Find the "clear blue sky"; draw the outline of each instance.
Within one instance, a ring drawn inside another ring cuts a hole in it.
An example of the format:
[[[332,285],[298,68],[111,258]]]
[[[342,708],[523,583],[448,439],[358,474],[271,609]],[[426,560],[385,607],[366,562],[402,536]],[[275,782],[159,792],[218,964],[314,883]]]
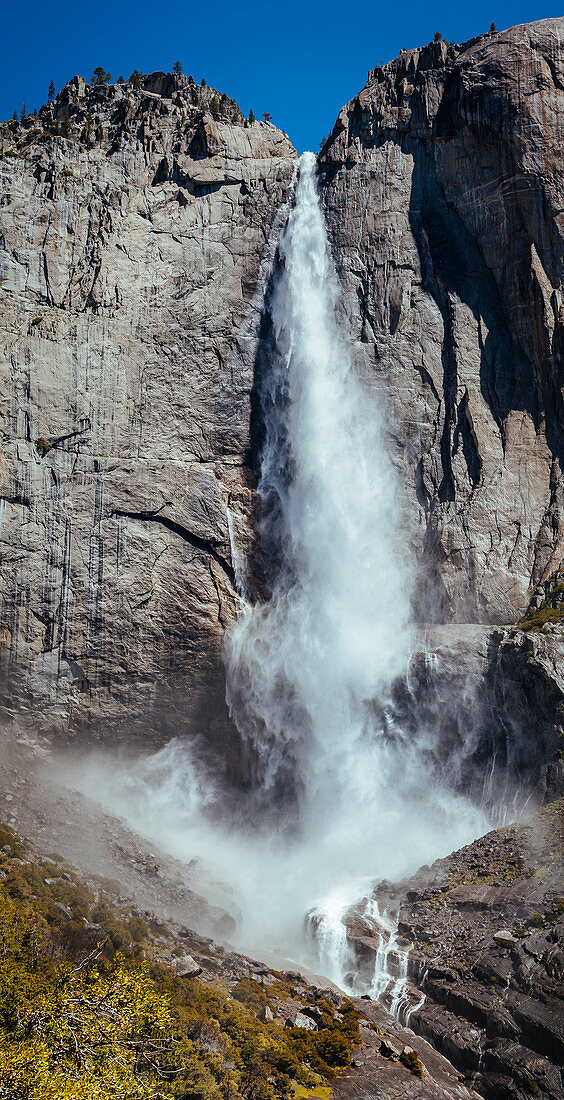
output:
[[[270,111],[276,124],[285,129],[300,152],[307,148],[317,150],[321,137],[329,133],[341,106],[365,84],[368,69],[395,57],[401,48],[425,44],[438,29],[447,40],[461,42],[488,29],[493,20],[499,28],[560,14],[558,3],[538,0],[455,2],[402,0],[341,2],[296,0],[230,3],[220,0],[167,0],[159,5],[142,0],[101,0],[97,3],[13,0],[6,5],[2,21],[3,52],[0,94],[0,119],[8,118],[25,103],[29,111],[45,102],[51,78],[58,90],[77,72],[89,79],[96,65],[127,78],[132,70],[170,70],[175,59],[183,61],[184,71],[237,99],[244,113]]]

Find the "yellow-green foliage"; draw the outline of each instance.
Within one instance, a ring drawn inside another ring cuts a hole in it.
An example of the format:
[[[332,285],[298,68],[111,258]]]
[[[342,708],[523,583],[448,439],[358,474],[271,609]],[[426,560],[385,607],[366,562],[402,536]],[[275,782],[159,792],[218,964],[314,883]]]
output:
[[[175,1023],[167,997],[157,994],[143,967],[136,971],[124,966],[119,958],[110,975],[99,975],[97,968],[73,968],[69,963],[55,967],[42,957],[40,935],[32,911],[22,912],[16,903],[4,898],[0,914],[5,955],[0,963],[0,1094],[23,1100],[77,1100],[86,1096],[95,1100],[113,1100],[114,1096],[153,1097],[159,1080],[180,1067],[183,1045],[175,1032]]]
[[[288,988],[281,981],[266,989],[251,979],[241,979],[231,993],[201,981],[181,978],[160,961],[151,958],[153,947],[146,923],[136,914],[116,909],[108,897],[96,902],[65,862],[31,858],[11,829],[0,825],[0,848],[9,846],[9,852],[0,852],[0,868],[5,876],[0,884],[0,1097],[21,1100],[161,1100],[284,1100],[297,1090],[299,1096],[326,1097],[326,1079],[349,1062],[355,1044],[359,1041],[358,1014],[346,1003],[338,1015],[328,1001],[319,1002],[322,1014],[317,1033],[298,1028],[284,1029],[276,1022],[261,1022],[255,1014]]]
[[[406,1048],[401,1054],[399,1060],[412,1074],[420,1078],[423,1078],[423,1066],[417,1054],[414,1050],[409,1050]]]
[[[359,1016],[350,1002],[344,1002],[337,1016],[332,1005],[326,1001],[321,1004],[323,1013],[318,1023],[318,1031],[311,1031],[301,1028],[290,1028],[289,1032],[296,1055],[310,1066],[318,1073],[329,1079],[335,1076],[337,1070],[344,1067],[350,1063],[355,1045],[360,1044]]]
[[[35,445],[38,452],[42,457],[46,455],[54,447],[46,438],[42,436],[35,440]]]

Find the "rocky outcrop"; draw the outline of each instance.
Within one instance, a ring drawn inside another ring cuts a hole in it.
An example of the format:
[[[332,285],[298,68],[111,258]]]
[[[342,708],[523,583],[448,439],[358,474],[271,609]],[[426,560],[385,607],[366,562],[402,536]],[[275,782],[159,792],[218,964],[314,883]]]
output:
[[[4,125],[1,131],[0,342],[2,409],[0,512],[2,548],[2,660],[5,705],[18,727],[27,722],[63,737],[88,726],[90,737],[140,736],[151,741],[195,730],[230,754],[221,651],[223,634],[238,607],[235,580],[248,532],[253,475],[249,459],[254,350],[261,303],[261,270],[270,234],[287,196],[296,153],[284,134],[268,123],[247,123],[232,100],[185,77],[157,73],[125,84],[90,86],[76,76],[38,117]]]
[[[433,761],[438,784],[461,792],[496,815],[513,814],[562,796],[564,789],[564,628],[559,624],[544,625],[542,631],[525,631],[518,627],[505,629],[465,624],[428,626],[421,634],[407,676],[394,684],[391,702],[386,699],[386,708],[392,708],[396,736],[403,738],[407,752],[416,745],[427,762]]]
[[[357,357],[369,381],[377,377],[389,415],[391,446],[408,491],[407,516],[412,542],[423,558],[417,604],[420,619],[511,623],[524,611],[534,590],[562,560],[563,348],[562,282],[564,270],[562,219],[564,176],[562,165],[564,80],[563,19],[552,19],[486,35],[460,47],[438,41],[422,49],[404,50],[394,62],[370,72],[365,88],[343,109],[320,157],[328,225],[344,293],[343,309],[357,342]]]
[[[562,1005],[564,909],[561,872],[563,829],[563,803],[554,803],[524,823],[495,831],[394,887],[384,883],[375,891],[381,910],[388,907],[398,910],[401,945],[409,948],[408,976],[426,997],[409,1018],[410,1027],[429,1040],[463,1072],[473,1088],[490,1100],[526,1100],[531,1094],[561,1099],[564,1040]],[[351,921],[351,937],[365,968],[379,945],[359,913]]]

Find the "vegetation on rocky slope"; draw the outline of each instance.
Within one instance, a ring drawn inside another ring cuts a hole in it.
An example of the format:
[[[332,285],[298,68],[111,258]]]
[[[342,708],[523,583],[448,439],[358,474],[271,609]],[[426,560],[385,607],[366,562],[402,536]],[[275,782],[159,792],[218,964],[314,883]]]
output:
[[[359,1037],[358,1014],[346,1000],[333,1003],[314,989],[306,994],[309,1029],[291,1025],[278,1008],[292,995],[292,984],[280,973],[266,987],[249,976],[231,985],[178,974],[166,961],[145,920],[128,906],[116,908],[102,878],[97,899],[62,859],[39,857],[7,827],[0,827],[0,1097],[16,1100],[101,1100],[182,1097],[196,1100],[270,1100],[291,1095],[297,1088],[301,1097],[326,1085],[339,1069],[349,1064]]]
[[[531,605],[525,614],[519,621],[520,628],[526,631],[541,631],[549,624],[559,624],[564,623],[564,568],[558,568],[548,579],[544,587],[544,597],[537,607]]]
[[[22,156],[31,145],[45,143],[56,137],[78,142],[88,149],[101,144],[110,155],[120,149],[124,140],[139,137],[139,124],[151,114],[161,114],[159,101],[163,95],[170,99],[177,117],[179,134],[196,126],[207,111],[215,120],[246,126],[254,122],[254,116],[247,119],[236,102],[226,94],[207,86],[204,79],[200,85],[179,70],[169,73],[144,74],[135,70],[126,82],[123,78],[112,84],[111,74],[105,72],[103,81],[94,77],[90,84],[81,77],[75,77],[56,95],[53,88],[49,89],[48,102],[32,114],[22,110],[20,118],[15,111],[13,118],[0,124],[4,156]]]

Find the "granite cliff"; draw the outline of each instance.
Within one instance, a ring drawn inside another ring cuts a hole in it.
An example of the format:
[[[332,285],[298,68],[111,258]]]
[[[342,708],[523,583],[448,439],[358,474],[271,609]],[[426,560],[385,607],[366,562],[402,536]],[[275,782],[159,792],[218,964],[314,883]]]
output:
[[[185,77],[157,73],[122,85],[89,86],[76,76],[38,117],[4,125],[1,134],[2,233],[0,240],[2,375],[2,654],[7,712],[59,736],[88,726],[89,737],[139,734],[149,742],[189,728],[226,745],[222,652],[222,633],[236,612],[237,545],[244,542],[254,476],[248,457],[255,332],[260,314],[261,270],[273,226],[287,196],[296,154],[286,136],[269,123],[247,123],[232,100]]]
[[[395,455],[407,485],[411,536],[424,560],[419,617],[505,623],[516,621],[537,587],[558,565],[562,557],[563,347],[562,281],[564,266],[562,214],[564,179],[562,162],[564,65],[561,43],[564,19],[553,19],[488,34],[460,47],[439,40],[422,49],[404,50],[398,59],[369,73],[365,88],[343,108],[321,155],[327,217],[342,284],[344,312],[370,366],[381,379],[388,404]]]
[[[9,721],[61,737],[137,737],[154,744],[177,732],[198,732],[226,758],[235,737],[224,706],[223,633],[237,612],[237,576],[253,599],[261,594],[253,534],[257,448],[256,376],[264,288],[292,178],[295,152],[285,135],[268,123],[248,123],[232,100],[181,75],[152,74],[123,84],[90,86],[77,76],[35,117],[2,125],[0,262],[2,407],[1,467],[3,707]],[[319,159],[326,217],[343,291],[341,306],[360,370],[386,401],[392,453],[406,490],[406,540],[421,564],[416,611],[421,622],[511,624],[543,593],[542,586],[561,562],[562,456],[562,122],[563,62],[559,43],[564,21],[557,18],[482,37],[462,47],[433,42],[371,72],[365,88],[343,109]],[[526,639],[501,633],[487,649],[490,673],[504,662],[518,665]],[[549,638],[538,635],[528,660],[559,665],[560,629],[555,621]],[[539,709],[535,689],[524,692],[530,716]],[[478,646],[476,675],[481,676],[484,648]]]

